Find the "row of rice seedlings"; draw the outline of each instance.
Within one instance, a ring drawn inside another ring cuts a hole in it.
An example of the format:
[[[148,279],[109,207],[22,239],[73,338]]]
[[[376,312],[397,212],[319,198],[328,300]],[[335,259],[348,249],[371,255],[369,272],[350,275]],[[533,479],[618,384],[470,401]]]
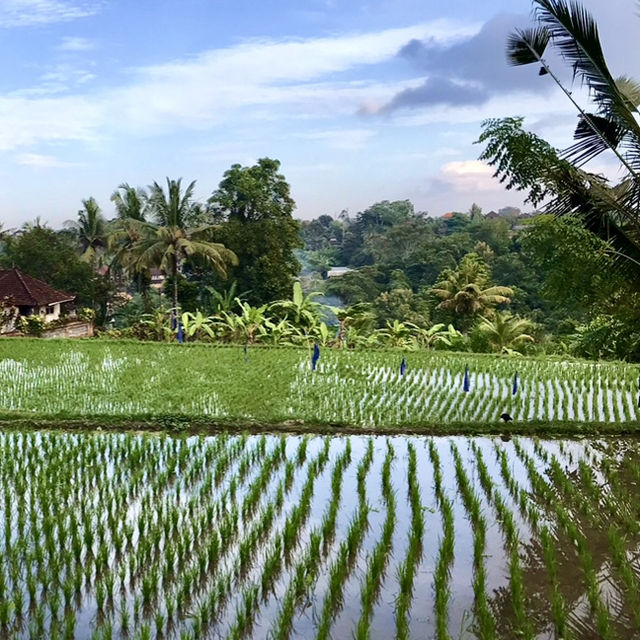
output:
[[[281,601],[280,607],[269,633],[274,640],[283,640],[290,637],[297,606],[303,595],[313,588],[318,576],[322,559],[321,546],[323,539],[323,529],[328,537],[333,538],[336,530],[326,531],[324,523],[331,520],[335,525],[335,519],[331,514],[335,508],[331,499],[323,517],[320,525],[309,532],[309,542],[304,553],[293,568],[292,577]],[[331,474],[334,478],[335,468],[344,468],[347,459],[351,457],[350,440],[348,446],[336,460]],[[313,482],[321,470],[308,480]],[[326,449],[326,459],[328,459],[328,449]],[[296,521],[300,522],[304,521],[296,517]],[[296,540],[299,534],[295,533]]]
[[[409,629],[408,616],[413,594],[413,585],[418,565],[422,557],[424,526],[424,515],[417,474],[417,458],[414,443],[408,442],[408,496],[411,509],[411,525],[406,556],[403,562],[398,569],[398,581],[400,590],[396,600],[396,638],[403,640],[409,638]]]
[[[323,554],[327,554],[335,534],[336,522],[338,512],[341,500],[342,485],[345,470],[349,465],[351,461],[351,445],[350,440],[347,440],[347,444],[344,452],[337,460],[332,473],[331,480],[331,494],[329,508],[328,512],[322,522]],[[359,483],[358,487],[360,492],[364,490],[363,486]]]
[[[522,487],[515,478],[509,465],[510,463],[506,451],[495,442],[494,449],[500,468],[500,474],[504,484],[508,491],[513,501],[518,507],[522,518],[528,522],[534,532],[538,531],[541,518],[539,510],[535,501],[531,498],[531,494]]]
[[[200,551],[194,549],[195,559],[182,575],[180,587],[176,594],[177,609],[185,611],[191,602],[198,602],[193,619],[192,634],[195,639],[203,636],[211,622],[219,616],[232,592],[234,580],[246,572],[261,538],[273,524],[276,510],[281,508],[284,498],[284,485],[286,481],[286,474],[282,479],[271,502],[264,506],[252,526],[247,514],[255,508],[256,502],[266,490],[265,469],[275,473],[283,459],[284,442],[281,438],[279,445],[264,459],[256,477],[248,487],[240,506],[232,505],[219,522],[211,537],[204,537],[211,542]],[[237,633],[244,628],[249,621],[245,615],[238,626]],[[232,557],[233,563],[231,567],[225,568],[222,560],[227,557]],[[254,488],[262,487],[257,498]],[[212,585],[209,578],[212,574],[216,577]],[[249,526],[249,533],[242,532]]]
[[[505,450],[496,444],[495,449],[496,455],[500,465],[501,476],[513,500],[519,507],[521,516],[527,520],[540,541],[543,554],[543,559],[550,585],[550,593],[549,598],[551,610],[551,617],[555,632],[555,637],[567,640],[572,640],[572,635],[569,624],[569,608],[562,592],[559,581],[556,551],[556,542],[547,525],[540,525],[543,519],[533,498],[533,494],[523,489],[514,478],[508,463],[508,459]],[[516,442],[516,447],[520,446]]]
[[[495,486],[485,462],[481,449],[472,441],[472,448],[475,454],[475,460],[480,482],[489,503],[492,503],[496,511],[509,555],[509,582],[512,608],[516,625],[513,631],[518,637],[533,640],[534,632],[527,615],[525,605],[526,599],[519,553],[520,544],[518,531],[513,514],[506,504]]]
[[[448,630],[448,609],[451,592],[449,583],[454,556],[455,535],[453,509],[451,500],[446,496],[443,485],[441,464],[438,451],[432,438],[429,442],[429,453],[433,469],[436,498],[442,519],[442,535],[440,541],[433,582],[435,622],[436,635],[439,640],[449,640],[450,636]]]
[[[630,496],[627,490],[623,488],[617,473],[608,460],[605,464],[607,482],[611,488],[615,487],[617,495],[603,492],[601,487],[596,484],[592,468],[582,458],[578,463],[578,472],[581,483],[579,495],[584,497],[580,502],[583,512],[595,523],[606,530],[614,568],[624,588],[624,596],[628,602],[628,607],[637,630],[640,631],[640,578],[634,571],[627,553],[630,543],[628,536],[633,540],[637,539],[640,525],[629,507]],[[606,509],[599,508],[602,498],[603,505]]]
[[[379,597],[380,592],[393,544],[393,538],[396,522],[396,508],[395,495],[391,482],[391,467],[394,457],[394,450],[392,444],[387,440],[387,452],[383,463],[382,474],[382,495],[386,510],[386,515],[379,540],[369,558],[367,569],[361,585],[361,604],[360,617],[358,621],[355,634],[356,640],[367,640],[370,636],[371,619],[374,607]]]
[[[557,497],[555,493],[538,473],[534,459],[516,442],[516,451],[526,467],[532,486],[538,495],[544,498],[555,512],[555,517],[576,550],[583,573],[586,593],[598,634],[605,640],[614,637],[609,611],[602,600],[597,577],[593,564],[593,559],[588,548],[588,542],[585,536],[580,530],[574,519]],[[559,484],[559,488],[565,492],[571,492],[570,483],[564,474],[560,478],[556,477]]]
[[[538,532],[546,571],[550,582],[551,589],[550,600],[551,612],[554,628],[556,638],[560,638],[568,640],[572,640],[573,636],[569,623],[569,608],[560,586],[558,574],[558,569],[555,549],[557,542],[548,528],[545,524]]]
[[[310,371],[305,360],[300,362],[296,377],[291,383],[287,413],[317,419],[320,414],[325,420],[370,425],[416,423],[428,421],[449,422],[453,421],[496,422],[505,410],[518,421],[543,420],[614,422],[637,420],[640,415],[636,406],[637,379],[630,368],[617,365],[604,368],[578,363],[572,368],[561,367],[554,363],[541,364],[532,361],[508,362],[475,356],[465,356],[464,360],[451,356],[429,357],[430,364],[426,366],[416,357],[418,363],[402,376],[397,367],[388,364],[389,357],[372,354],[365,362],[359,363],[358,354],[351,354],[348,366],[342,353],[328,353],[316,372]],[[471,368],[469,393],[461,393],[465,365]],[[514,369],[517,365],[520,376],[520,383],[516,396],[512,394]],[[330,396],[325,393],[326,388],[333,389]]]
[[[486,521],[481,512],[480,501],[475,493],[465,470],[461,456],[456,446],[452,441],[451,450],[455,464],[455,471],[458,487],[463,503],[472,523],[474,552],[473,553],[473,576],[474,606],[476,629],[481,640],[491,640],[495,635],[495,621],[489,609],[486,592],[486,571],[484,563],[484,556],[486,544]]]
[[[327,589],[317,627],[316,640],[328,640],[332,622],[342,607],[342,600],[343,588],[349,577],[354,565],[368,526],[369,506],[367,502],[364,482],[359,486],[357,511],[353,517],[345,538],[338,549],[336,558],[328,571],[329,579]],[[357,474],[366,476],[372,461],[372,455],[368,454],[363,458]]]
[[[214,472],[208,474],[202,487],[206,489],[198,498],[207,501],[209,496],[218,496],[219,500],[200,511],[200,501],[193,496],[181,507],[174,506],[164,514],[164,510],[160,508],[156,521],[146,528],[138,546],[145,548],[141,559],[135,565],[135,555],[130,556],[130,588],[139,591],[142,608],[137,607],[134,599],[134,623],[139,623],[140,614],[150,620],[154,609],[159,612],[158,596],[162,590],[166,613],[166,623],[169,628],[185,617],[184,612],[194,598],[200,585],[217,562],[228,533],[233,532],[237,526],[238,509],[235,505],[235,476],[231,477],[229,487],[220,494],[216,494]],[[239,462],[239,470],[246,469],[265,456],[266,439],[259,439],[256,446],[245,453]],[[230,455],[224,452],[221,459],[225,460],[225,467],[229,469],[239,450]],[[129,613],[125,607],[120,613],[126,622]],[[149,505],[146,511],[153,514],[154,507]],[[266,457],[268,466],[274,453]],[[179,534],[175,527],[182,523]],[[277,447],[275,454],[280,455]]]

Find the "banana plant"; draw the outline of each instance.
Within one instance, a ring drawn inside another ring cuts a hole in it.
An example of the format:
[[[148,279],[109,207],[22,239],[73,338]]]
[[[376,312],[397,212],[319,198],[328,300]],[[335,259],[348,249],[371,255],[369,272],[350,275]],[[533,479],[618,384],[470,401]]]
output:
[[[377,330],[375,333],[378,337],[381,343],[387,346],[405,348],[417,348],[417,342],[413,332],[419,330],[417,326],[409,322],[404,323],[396,320],[386,322],[385,328]]]
[[[300,330],[292,325],[288,320],[284,319],[277,321],[266,318],[264,325],[258,326],[256,340],[262,343],[274,345],[292,345],[298,343],[301,338]]]
[[[417,339],[420,345],[428,350],[439,343],[445,344],[449,341],[447,337],[447,331],[444,330],[445,324],[443,323],[438,323],[427,329],[417,327],[416,329]]]
[[[212,318],[203,315],[201,311],[197,311],[196,313],[184,312],[181,316],[181,321],[185,335],[189,338],[201,339],[205,334],[212,338],[215,338],[214,324]]]
[[[237,281],[234,280],[228,289],[220,291],[211,286],[207,286],[206,290],[210,297],[213,310],[216,315],[222,312],[230,312],[237,304],[237,300],[239,299],[243,301],[249,292],[247,291],[237,294]]]
[[[248,344],[254,344],[259,327],[265,326],[266,321],[270,318],[265,314],[268,307],[267,303],[258,307],[252,307],[248,302],[243,302],[239,298],[235,298],[241,313],[236,316],[238,320],[238,325],[242,330],[243,336]]]
[[[438,334],[437,340],[434,340],[434,348],[442,347],[456,351],[463,351],[467,349],[466,339],[463,333],[459,331],[451,324],[449,324],[446,331],[443,331]]]
[[[149,339],[157,341],[169,341],[173,339],[174,333],[171,328],[170,319],[170,310],[160,308],[151,313],[141,315],[138,324],[143,335],[143,339]]]
[[[282,311],[289,320],[296,326],[302,328],[309,328],[315,325],[319,321],[323,310],[328,307],[313,300],[322,294],[318,292],[314,292],[304,295],[300,282],[296,281],[293,285],[293,291],[291,300],[280,300],[271,304],[270,309],[277,312]]]

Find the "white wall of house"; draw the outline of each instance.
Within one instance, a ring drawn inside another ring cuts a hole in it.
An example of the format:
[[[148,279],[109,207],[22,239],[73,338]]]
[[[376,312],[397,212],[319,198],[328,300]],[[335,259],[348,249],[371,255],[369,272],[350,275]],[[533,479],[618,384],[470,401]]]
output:
[[[40,307],[40,315],[48,322],[59,319],[60,315],[60,303],[54,303],[56,304]]]

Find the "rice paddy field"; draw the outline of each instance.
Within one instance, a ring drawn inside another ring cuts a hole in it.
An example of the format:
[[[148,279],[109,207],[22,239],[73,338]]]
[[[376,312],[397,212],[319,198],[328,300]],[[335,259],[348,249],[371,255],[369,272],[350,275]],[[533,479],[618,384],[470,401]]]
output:
[[[638,367],[621,363],[564,362],[547,360],[435,352],[363,351],[354,352],[322,350],[316,371],[311,368],[311,353],[304,349],[248,348],[246,355],[242,347],[86,341],[0,339],[0,419],[23,418],[137,420],[171,416],[222,424],[309,424],[393,429],[398,428],[453,425],[491,429],[505,412],[512,416],[511,430],[528,425],[576,426],[597,425],[630,432],[640,425]],[[400,371],[404,356],[407,370]]]
[[[0,638],[273,639],[294,638],[581,639],[640,638],[640,443],[635,439],[548,440],[490,437],[251,435],[173,436],[124,433],[66,433],[58,431],[0,432]]]

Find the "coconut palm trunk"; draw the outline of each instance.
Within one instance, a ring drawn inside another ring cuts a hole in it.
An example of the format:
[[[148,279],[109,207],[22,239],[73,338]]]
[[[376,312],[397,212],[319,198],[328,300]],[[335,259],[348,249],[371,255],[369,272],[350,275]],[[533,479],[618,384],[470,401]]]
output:
[[[178,258],[176,253],[174,252],[172,263],[173,279],[173,309],[174,319],[175,317],[177,320],[178,312]]]

